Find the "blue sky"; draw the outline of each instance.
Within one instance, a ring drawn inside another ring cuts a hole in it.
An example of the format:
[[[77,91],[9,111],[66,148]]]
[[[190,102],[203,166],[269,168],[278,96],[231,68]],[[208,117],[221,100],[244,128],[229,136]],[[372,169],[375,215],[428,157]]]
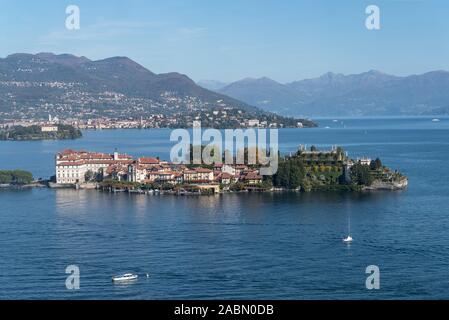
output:
[[[156,73],[175,71],[187,74],[195,80],[212,79],[229,82],[246,77],[269,77],[281,82],[285,82],[318,76],[326,72],[356,73],[374,69],[399,75],[405,75],[439,69],[449,70],[449,1],[439,0],[276,0],[187,0],[181,1],[117,0],[73,0],[69,1],[53,0],[32,1],[26,0],[0,0],[0,56],[4,57],[12,53],[20,52],[35,53],[40,52],[71,53],[97,59],[113,56],[128,56]],[[365,28],[365,8],[371,4],[378,5],[381,11],[381,30],[371,32]],[[71,4],[79,5],[81,12],[81,30],[71,31],[65,29],[65,8]]]

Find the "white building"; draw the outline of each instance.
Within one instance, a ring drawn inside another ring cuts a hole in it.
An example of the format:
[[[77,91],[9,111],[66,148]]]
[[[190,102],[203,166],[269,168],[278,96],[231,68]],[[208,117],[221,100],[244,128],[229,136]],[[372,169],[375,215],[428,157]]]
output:
[[[46,125],[44,126],[42,126],[41,129],[42,132],[58,132],[58,126]]]
[[[252,120],[248,120],[248,126],[251,127],[259,127],[260,123],[260,121],[256,119],[250,119]]]
[[[142,182],[146,180],[148,176],[147,168],[141,165],[133,163],[128,166],[128,181],[131,182]]]
[[[370,165],[372,161],[372,159],[368,158],[358,158],[357,161],[358,162],[363,165]]]
[[[102,173],[112,166],[127,166],[133,162],[132,157],[126,155],[122,155],[116,152],[113,154],[96,153],[84,151],[66,150],[56,155],[56,182],[59,184],[71,184],[84,183],[86,179],[85,180],[86,173],[90,171],[94,174]]]
[[[212,182],[214,179],[214,175],[213,171],[208,169],[202,168],[197,168],[193,170],[188,170],[183,172],[183,180],[186,182]]]

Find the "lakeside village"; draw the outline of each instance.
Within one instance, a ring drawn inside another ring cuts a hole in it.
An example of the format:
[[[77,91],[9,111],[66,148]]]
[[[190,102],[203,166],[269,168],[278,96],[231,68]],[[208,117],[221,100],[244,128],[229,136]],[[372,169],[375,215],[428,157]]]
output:
[[[54,118],[50,115],[48,121],[32,120],[25,120],[0,123],[0,141],[22,141],[45,140],[58,140],[77,139],[82,137],[82,130],[133,129],[174,128],[177,123],[163,120],[165,116],[153,116],[147,119],[140,118],[140,120],[130,119],[111,119],[107,118],[83,120],[61,120],[56,117]],[[315,125],[311,122],[307,122],[304,126],[303,122],[292,122],[287,125],[283,123],[273,122],[257,119],[241,119],[229,117],[233,121],[223,127],[248,128],[282,128],[286,127],[303,128]],[[209,118],[208,126],[213,127],[219,126],[221,123],[214,121],[216,117],[225,116],[219,113],[227,111],[215,111],[211,113],[214,117],[206,114]],[[201,117],[196,117],[177,128],[190,128]]]
[[[147,194],[161,193],[183,195],[192,194],[205,195],[229,192],[258,192],[295,191],[307,192],[316,191],[339,191],[397,190],[406,188],[408,183],[407,177],[384,166],[379,158],[374,160],[366,158],[353,160],[349,158],[342,148],[334,146],[331,150],[321,151],[313,146],[309,149],[302,145],[296,153],[280,158],[277,174],[270,176],[260,176],[260,166],[246,164],[226,165],[228,164],[199,165],[175,164],[152,157],[143,157],[135,159],[128,155],[115,152],[111,154],[83,151],[65,150],[56,155],[55,176],[49,181],[36,182],[30,186],[45,185],[52,188],[64,188],[93,189],[111,192],[123,192]],[[23,185],[31,183],[33,175],[21,172],[18,179],[12,171],[0,171],[0,185]]]
[[[40,130],[44,133],[51,133],[69,129],[74,130],[97,130],[120,129],[144,129],[167,128],[191,128],[196,121],[201,121],[205,126],[213,128],[293,128],[316,127],[315,123],[308,119],[297,120],[290,118],[282,118],[274,116],[266,116],[260,115],[256,118],[252,117],[240,110],[236,110],[225,108],[221,110],[214,110],[200,114],[186,115],[178,115],[154,114],[149,116],[136,118],[135,117],[123,118],[98,117],[94,118],[74,118],[60,119],[56,116],[49,115],[47,120],[28,119],[16,120],[0,120],[0,130],[6,131],[11,130],[31,128],[35,130]]]

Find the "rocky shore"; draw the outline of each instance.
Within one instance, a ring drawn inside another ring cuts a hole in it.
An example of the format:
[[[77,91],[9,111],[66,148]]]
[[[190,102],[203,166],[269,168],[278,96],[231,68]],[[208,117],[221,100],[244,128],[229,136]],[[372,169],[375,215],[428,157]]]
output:
[[[0,184],[0,189],[23,189],[40,188],[44,188],[48,187],[48,185],[39,181],[38,182],[34,182],[29,184],[22,185],[12,184]]]
[[[388,182],[378,181],[374,181],[370,186],[366,186],[361,190],[364,191],[389,191],[402,190],[407,188],[408,186],[408,178],[404,177],[403,178],[397,181]]]

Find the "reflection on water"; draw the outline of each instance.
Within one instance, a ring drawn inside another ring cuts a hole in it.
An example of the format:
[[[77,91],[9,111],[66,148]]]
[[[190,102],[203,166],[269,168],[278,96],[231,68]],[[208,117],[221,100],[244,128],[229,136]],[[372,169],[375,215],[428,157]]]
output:
[[[135,280],[131,280],[119,282],[112,282],[115,287],[120,288],[124,288],[122,289],[128,288],[134,285],[138,282],[139,279],[133,279]]]

